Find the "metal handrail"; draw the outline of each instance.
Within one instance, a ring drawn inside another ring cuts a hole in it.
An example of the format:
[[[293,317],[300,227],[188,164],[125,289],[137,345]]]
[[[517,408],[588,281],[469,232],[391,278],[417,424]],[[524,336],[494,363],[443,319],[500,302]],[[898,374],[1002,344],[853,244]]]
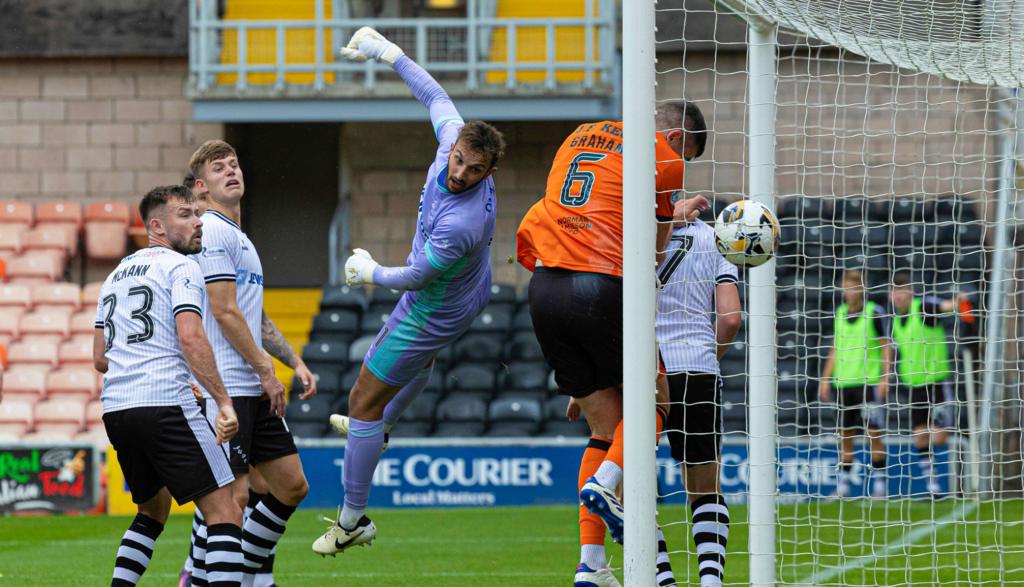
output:
[[[385,67],[375,63],[325,62],[326,42],[338,43],[338,37],[361,26],[371,26],[412,35],[413,42],[402,47],[428,71],[464,75],[464,89],[471,94],[483,85],[482,77],[489,73],[506,73],[503,83],[485,84],[515,92],[519,90],[534,92],[539,88],[549,91],[614,91],[616,84],[616,13],[614,0],[587,0],[583,17],[531,18],[502,18],[481,16],[476,0],[468,1],[466,18],[372,19],[324,18],[321,1],[316,2],[315,18],[299,20],[224,20],[212,13],[214,3],[195,0],[189,4],[191,90],[199,95],[223,88],[232,88],[241,96],[257,87],[262,94],[269,88],[279,91],[308,88],[318,93],[343,84],[350,90],[357,75],[362,74],[361,88],[368,92],[375,90],[379,74],[387,72]],[[556,58],[557,31],[564,28],[583,28],[585,57],[581,60],[563,61]],[[286,32],[295,30],[313,33],[313,54],[308,63],[286,63]],[[544,30],[544,60],[517,61],[518,31],[526,28]],[[275,31],[274,63],[249,63],[248,48],[251,31]],[[493,32],[506,30],[505,48],[506,60],[498,62],[487,61],[481,50],[485,44],[480,33]],[[462,43],[454,52],[460,59],[431,60],[427,46],[432,38],[451,40],[453,34]],[[235,31],[237,63],[220,63],[225,33]],[[276,74],[271,84],[251,84],[249,73]],[[295,73],[313,74],[312,84],[289,83],[286,75]],[[544,72],[543,81],[523,82],[517,74],[524,71]],[[582,72],[582,80],[578,82],[559,81],[558,72]],[[217,83],[217,74],[233,74],[237,76],[231,84]],[[333,84],[327,79],[332,73],[334,77]]]

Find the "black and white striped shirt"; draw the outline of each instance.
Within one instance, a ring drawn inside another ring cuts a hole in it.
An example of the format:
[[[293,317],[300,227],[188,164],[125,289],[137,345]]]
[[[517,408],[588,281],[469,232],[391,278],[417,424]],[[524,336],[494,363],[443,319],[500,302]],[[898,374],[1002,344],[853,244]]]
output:
[[[714,298],[716,285],[723,283],[737,283],[738,270],[717,251],[713,228],[702,222],[695,222],[674,230],[663,262],[659,268],[659,278],[664,286],[659,296],[656,333],[662,360],[668,373],[686,372],[720,374],[716,353],[717,341],[714,326],[715,305]]]
[[[95,326],[104,330],[108,370],[105,376],[101,397],[104,413],[140,407],[184,405],[195,402],[189,383],[190,370],[180,347],[175,318],[181,312],[194,312],[201,315],[207,298],[202,274],[195,261],[170,249],[159,247],[150,247],[124,258],[104,282],[99,295]]]
[[[207,284],[232,280],[236,285],[236,303],[245,319],[256,345],[262,348],[263,275],[261,261],[254,245],[236,223],[218,212],[209,209],[203,216],[203,247],[200,253],[192,256],[201,268],[204,280]],[[225,337],[207,301],[204,307],[204,326],[216,359],[217,367],[229,396],[260,396],[262,392],[258,376],[255,371]]]

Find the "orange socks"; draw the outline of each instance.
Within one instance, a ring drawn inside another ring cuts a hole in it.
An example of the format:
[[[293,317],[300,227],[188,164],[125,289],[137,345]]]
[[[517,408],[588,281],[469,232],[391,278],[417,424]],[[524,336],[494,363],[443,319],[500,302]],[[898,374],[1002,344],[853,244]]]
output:
[[[581,459],[578,480],[578,490],[582,490],[583,485],[597,470],[600,465],[605,459],[611,444],[607,438],[591,437],[587,447]],[[586,507],[580,505],[579,512],[580,540],[581,545],[604,545],[605,541],[606,528],[602,520],[596,515],[589,512]]]

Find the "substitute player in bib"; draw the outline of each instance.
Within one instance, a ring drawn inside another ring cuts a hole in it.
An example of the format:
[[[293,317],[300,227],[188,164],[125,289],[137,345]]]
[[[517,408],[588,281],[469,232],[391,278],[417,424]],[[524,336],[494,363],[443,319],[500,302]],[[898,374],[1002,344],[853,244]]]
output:
[[[834,392],[839,405],[840,459],[836,492],[838,497],[847,497],[852,493],[850,488],[854,458],[854,440],[857,434],[866,432],[870,442],[873,481],[871,491],[873,496],[884,496],[886,492],[885,472],[886,454],[882,438],[883,423],[878,409],[888,395],[888,380],[891,362],[891,350],[887,338],[882,307],[871,301],[865,302],[863,275],[859,270],[847,270],[843,277],[843,294],[845,302],[836,311],[834,322],[834,341],[821,376],[819,395],[822,402],[832,401]]]
[[[941,494],[942,488],[934,474],[933,459],[934,448],[945,446],[947,439],[947,429],[953,424],[947,411],[939,407],[954,400],[951,380],[954,368],[948,352],[948,339],[941,318],[957,311],[967,300],[966,296],[959,295],[951,299],[943,299],[932,296],[915,297],[909,274],[902,272],[894,274],[891,299],[895,313],[891,320],[892,340],[896,347],[898,383],[908,389],[910,398],[910,417],[914,444],[917,449],[920,467],[927,484],[927,492],[933,496]]]
[[[577,585],[618,586],[617,580],[608,568],[604,549],[605,523],[618,543],[622,541],[622,509],[613,491],[622,481],[622,269],[623,131],[621,121],[603,121],[582,124],[562,142],[549,173],[545,196],[528,211],[517,231],[517,257],[520,264],[533,273],[529,286],[529,306],[535,332],[547,362],[553,367],[560,394],[570,395],[582,411],[591,429],[591,438],[580,462],[579,483],[582,506],[579,514],[581,555],[575,578]],[[690,222],[709,204],[702,196],[680,201],[673,208],[672,195],[683,188],[684,161],[701,156],[706,142],[706,125],[697,105],[678,100],[658,104],[655,124],[664,130],[656,134],[657,193],[648,195],[657,208],[659,252],[665,249],[673,217]],[[658,411],[658,430],[664,423],[664,409]],[[668,565],[667,553],[661,552],[658,559]],[[657,372],[652,364],[652,383]],[[592,507],[601,517],[587,510]]]
[[[672,405],[665,427],[674,459],[684,465],[684,482],[692,513],[692,531],[698,559],[701,587],[722,587],[729,527],[729,507],[721,493],[719,481],[721,418],[721,384],[719,360],[727,351],[739,328],[741,319],[736,267],[725,260],[717,250],[713,228],[702,222],[696,222],[674,229],[658,278],[664,286],[660,294],[656,328],[660,356],[667,374]]]
[[[243,574],[241,512],[229,489],[233,478],[224,447],[217,444],[231,439],[238,429],[238,418],[217,370],[214,355],[203,329],[202,314],[205,297],[202,274],[196,263],[186,256],[201,250],[202,226],[193,197],[182,185],[156,188],[143,197],[139,211],[148,232],[150,246],[124,258],[103,283],[98,301],[93,355],[96,369],[105,374],[102,395],[104,424],[138,511],[118,550],[111,586],[135,585],[147,568],[157,539],[168,517],[172,495],[179,504],[194,501],[209,523],[206,561],[211,567],[209,586],[239,586]],[[195,377],[210,394],[216,435],[191,391],[191,377]]]
[[[293,369],[305,388],[299,399],[306,399],[317,392],[313,376],[263,311],[263,272],[257,249],[240,227],[240,204],[245,188],[242,170],[234,149],[222,140],[211,140],[203,144],[192,156],[189,166],[196,179],[196,189],[208,192],[208,210],[204,217],[203,251],[193,257],[202,269],[208,293],[204,322],[226,386],[235,403],[239,418],[239,432],[230,445],[231,466],[236,478],[232,487],[236,501],[244,508],[249,499],[248,477],[250,465],[260,471],[269,489],[244,522],[242,546],[246,565],[246,584],[260,586],[273,579],[260,571],[285,529],[286,522],[307,493],[308,487],[292,436],[283,420],[284,388],[276,378],[271,356],[276,357]],[[199,557],[194,557],[196,566],[192,585],[202,585],[202,569],[198,568]]]
[[[367,506],[371,480],[385,439],[385,410],[399,413],[425,388],[436,354],[463,334],[489,301],[491,280],[490,247],[496,220],[495,186],[492,176],[505,145],[503,137],[494,127],[479,121],[464,123],[449,97],[435,80],[397,47],[371,28],[360,28],[341,53],[351,60],[377,59],[391,65],[429,112],[439,145],[423,186],[416,232],[405,267],[380,267],[365,250],[357,249],[344,265],[348,285],[373,284],[405,291],[365,358],[349,398],[348,440],[344,458],[344,504],[339,517],[312,546],[315,553],[332,555],[354,546],[368,544],[375,538],[376,527],[364,513]]]

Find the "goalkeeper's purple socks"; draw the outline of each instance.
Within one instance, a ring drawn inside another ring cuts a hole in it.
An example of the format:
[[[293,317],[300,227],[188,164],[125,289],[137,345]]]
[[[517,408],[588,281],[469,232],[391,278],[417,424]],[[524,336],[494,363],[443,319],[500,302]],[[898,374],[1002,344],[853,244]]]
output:
[[[340,522],[342,527],[348,529],[354,528],[366,509],[372,478],[379,459],[384,440],[384,420],[365,421],[350,417],[349,429],[344,460],[344,488],[345,492],[344,505]]]
[[[387,428],[389,429],[395,425],[405,411],[420,394],[427,385],[433,370],[433,363],[431,365],[423,369],[410,381],[403,387],[398,392],[388,403],[385,407],[384,412],[384,421]]]

